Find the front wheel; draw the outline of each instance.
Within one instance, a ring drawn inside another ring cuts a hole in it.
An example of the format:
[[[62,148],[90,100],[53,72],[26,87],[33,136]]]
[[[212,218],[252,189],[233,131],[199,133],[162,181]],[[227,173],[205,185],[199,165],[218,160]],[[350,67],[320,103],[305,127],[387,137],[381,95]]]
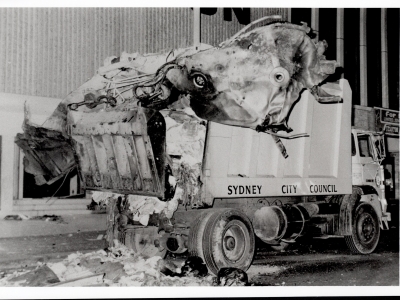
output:
[[[345,241],[351,252],[358,254],[369,254],[373,252],[376,248],[378,244],[380,235],[380,229],[378,217],[373,207],[369,204],[365,203],[361,203],[357,208],[355,212],[352,227],[352,235],[348,236],[345,236]]]
[[[248,217],[241,211],[233,209],[221,209],[213,212],[207,221],[204,231],[202,241],[202,245],[205,262],[210,272],[216,275],[221,268],[227,267],[240,269],[246,271],[250,266],[254,255],[255,245],[255,239],[252,225]]]

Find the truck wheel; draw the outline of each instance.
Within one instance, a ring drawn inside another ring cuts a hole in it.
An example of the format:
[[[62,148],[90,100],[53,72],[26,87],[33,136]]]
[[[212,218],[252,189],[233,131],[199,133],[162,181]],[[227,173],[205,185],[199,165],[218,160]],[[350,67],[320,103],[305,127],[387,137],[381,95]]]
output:
[[[236,268],[245,271],[250,267],[254,255],[255,243],[255,239],[253,227],[248,217],[241,211],[233,209],[225,209],[212,212],[206,223],[202,241],[204,260],[210,272],[216,275],[221,268],[228,267]]]
[[[379,241],[380,233],[380,229],[378,217],[375,211],[372,206],[366,203],[361,203],[357,208],[355,212],[352,227],[352,235],[344,237],[347,245],[351,251],[356,254],[367,254],[372,253],[375,249]]]
[[[204,261],[203,248],[203,242],[202,242],[204,230],[207,223],[207,222],[212,214],[212,211],[207,211],[200,213],[200,214],[191,225],[189,233],[188,244],[188,250],[190,255],[192,256],[196,256],[201,257]]]

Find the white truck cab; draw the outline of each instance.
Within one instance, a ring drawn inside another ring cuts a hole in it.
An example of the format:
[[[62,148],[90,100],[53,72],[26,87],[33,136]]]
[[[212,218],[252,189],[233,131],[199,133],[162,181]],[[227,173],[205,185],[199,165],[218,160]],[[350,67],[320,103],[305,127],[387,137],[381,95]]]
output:
[[[390,185],[391,183],[390,179],[385,178],[384,167],[383,169],[382,162],[386,156],[385,143],[383,134],[359,129],[352,128],[351,140],[352,146],[352,184],[355,186],[360,186],[369,189],[370,193],[374,195],[375,200],[374,207],[381,220],[381,227],[387,229],[388,227],[387,221],[390,221],[390,214],[387,210],[387,201],[385,195],[385,185]],[[380,207],[376,204],[379,200]]]

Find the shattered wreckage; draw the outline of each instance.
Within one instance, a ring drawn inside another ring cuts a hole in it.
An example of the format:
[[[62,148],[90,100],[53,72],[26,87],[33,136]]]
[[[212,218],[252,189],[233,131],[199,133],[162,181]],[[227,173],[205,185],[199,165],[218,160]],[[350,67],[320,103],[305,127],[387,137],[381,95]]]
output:
[[[108,222],[107,237],[110,247],[116,238],[135,252],[148,257],[159,256],[164,257],[167,251],[201,257],[212,275],[226,267],[247,270],[253,259],[256,237],[275,248],[282,249],[304,235],[323,236],[344,236],[351,250],[357,253],[371,253],[377,245],[380,229],[385,229],[390,216],[386,211],[384,194],[379,184],[352,181],[352,162],[350,136],[359,135],[351,129],[351,91],[346,80],[325,82],[329,75],[334,74],[338,64],[325,58],[323,54],[327,46],[325,41],[313,42],[311,28],[280,21],[278,17],[269,17],[269,24],[250,30],[248,26],[228,40],[215,47],[204,45],[155,54],[122,53],[121,57],[110,57],[92,78],[66,97],[42,126],[36,126],[25,121],[23,134],[18,135],[16,142],[25,152],[25,170],[35,175],[37,184],[52,183],[77,167],[85,189],[94,190],[93,201],[107,203]],[[364,132],[372,140],[376,155],[372,163],[379,172],[379,162],[383,153],[379,136]]]

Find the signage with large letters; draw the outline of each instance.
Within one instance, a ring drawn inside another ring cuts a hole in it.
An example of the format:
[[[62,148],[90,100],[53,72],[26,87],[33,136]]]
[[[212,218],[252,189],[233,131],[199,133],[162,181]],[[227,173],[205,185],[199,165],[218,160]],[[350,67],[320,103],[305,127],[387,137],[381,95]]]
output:
[[[223,17],[225,21],[232,21],[232,10],[239,23],[243,25],[246,25],[250,23],[251,16],[250,15],[250,8],[239,8],[235,7],[237,8],[223,8]],[[201,8],[200,10],[201,14],[209,15],[210,16],[216,14],[218,10],[219,9],[214,7],[212,8]]]
[[[399,111],[384,108],[376,107],[375,106],[376,116],[376,125],[377,131],[382,131],[386,134],[392,136],[399,136]]]

